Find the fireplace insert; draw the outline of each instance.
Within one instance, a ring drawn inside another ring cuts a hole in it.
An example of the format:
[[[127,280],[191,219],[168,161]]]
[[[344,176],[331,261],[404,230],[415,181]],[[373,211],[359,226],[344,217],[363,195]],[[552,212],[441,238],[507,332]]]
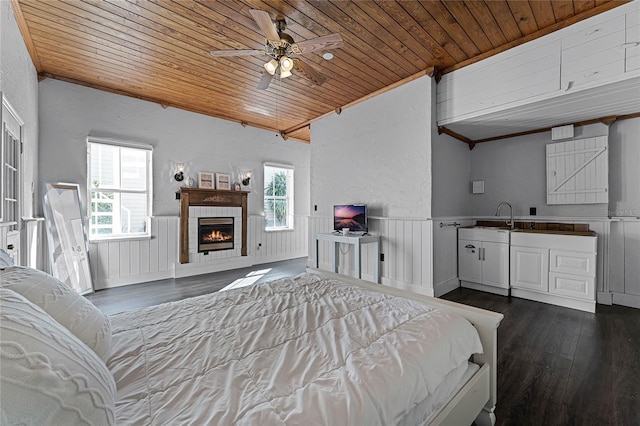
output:
[[[206,253],[210,251],[234,249],[234,217],[207,217],[198,219],[198,252],[202,252]]]

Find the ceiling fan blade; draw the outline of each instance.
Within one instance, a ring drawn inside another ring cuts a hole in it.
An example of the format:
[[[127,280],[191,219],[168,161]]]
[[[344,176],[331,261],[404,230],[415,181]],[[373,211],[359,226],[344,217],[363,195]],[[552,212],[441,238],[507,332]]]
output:
[[[267,89],[273,77],[274,76],[265,71],[263,71],[261,78],[257,86],[257,89],[262,90],[263,90]]]
[[[250,12],[252,16],[256,22],[258,26],[268,40],[273,41],[279,41],[280,39],[275,27],[274,23],[271,18],[268,12],[261,10],[255,9],[251,9]]]
[[[322,85],[329,79],[310,65],[298,59],[294,59],[294,69],[304,77],[308,79],[317,85]]]
[[[330,35],[307,40],[299,42],[294,44],[298,49],[300,54],[311,52],[318,50],[327,50],[337,48],[341,48],[343,45],[343,40],[340,34],[335,33]]]
[[[266,54],[265,53],[264,49],[251,49],[243,50],[237,49],[235,50],[214,50],[210,51],[211,55],[215,57],[243,56]]]

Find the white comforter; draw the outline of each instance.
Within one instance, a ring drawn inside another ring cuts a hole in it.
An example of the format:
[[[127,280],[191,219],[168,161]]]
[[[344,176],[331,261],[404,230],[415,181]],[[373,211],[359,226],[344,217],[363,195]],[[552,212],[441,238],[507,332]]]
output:
[[[470,355],[483,351],[474,327],[461,317],[408,300],[365,290],[312,274],[304,275],[185,300],[112,316],[113,352],[108,365],[114,375],[118,390],[117,414],[118,424],[270,425],[287,424],[367,425],[396,423],[433,392],[448,373],[465,363]]]

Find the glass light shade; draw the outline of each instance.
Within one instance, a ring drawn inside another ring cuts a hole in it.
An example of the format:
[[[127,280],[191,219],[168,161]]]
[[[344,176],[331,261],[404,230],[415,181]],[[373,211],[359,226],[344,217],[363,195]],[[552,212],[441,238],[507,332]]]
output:
[[[288,72],[293,68],[294,64],[293,60],[287,56],[283,56],[280,60],[280,64],[282,71]]]
[[[270,61],[264,64],[264,67],[267,72],[272,75],[274,75],[276,70],[278,66],[278,62],[274,59],[271,59]]]
[[[280,77],[283,78],[285,78],[290,76],[293,74],[289,71],[285,71],[284,69],[281,69]]]

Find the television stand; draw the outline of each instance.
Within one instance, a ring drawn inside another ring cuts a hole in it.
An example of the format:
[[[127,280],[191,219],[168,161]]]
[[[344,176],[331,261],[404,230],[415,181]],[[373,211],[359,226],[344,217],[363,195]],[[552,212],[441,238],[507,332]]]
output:
[[[358,235],[353,234],[317,233],[315,236],[316,241],[315,266],[319,270],[319,241],[328,241],[332,242],[330,256],[333,272],[338,273],[339,259],[339,252],[338,244],[343,243],[354,245],[354,257],[355,271],[357,278],[361,279],[361,248],[362,244],[373,244],[372,254],[373,262],[373,281],[379,284],[379,236],[375,236],[367,234]]]

